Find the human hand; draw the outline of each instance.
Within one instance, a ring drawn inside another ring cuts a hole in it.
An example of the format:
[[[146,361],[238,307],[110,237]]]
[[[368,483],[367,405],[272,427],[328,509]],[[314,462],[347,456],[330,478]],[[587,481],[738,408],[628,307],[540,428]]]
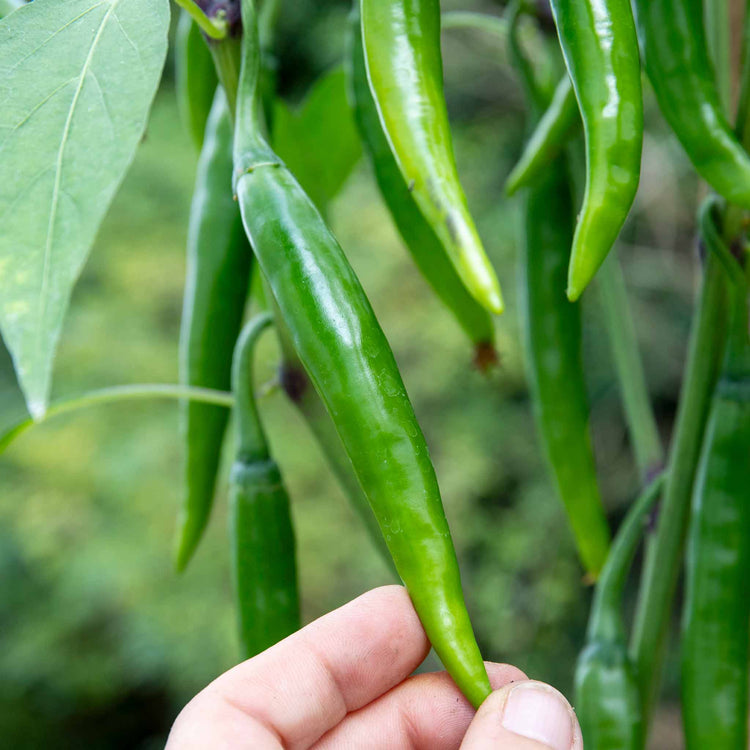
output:
[[[369,592],[321,618],[256,657],[234,667],[203,690],[180,713],[169,736],[166,750],[192,750],[196,748],[218,750],[252,750],[367,748],[445,750],[459,747],[463,750],[584,750],[579,727],[571,707],[559,692],[542,683],[529,681],[521,671],[509,665],[486,664],[493,691],[476,714],[445,671],[409,676],[427,655],[430,646],[404,587],[386,586]]]

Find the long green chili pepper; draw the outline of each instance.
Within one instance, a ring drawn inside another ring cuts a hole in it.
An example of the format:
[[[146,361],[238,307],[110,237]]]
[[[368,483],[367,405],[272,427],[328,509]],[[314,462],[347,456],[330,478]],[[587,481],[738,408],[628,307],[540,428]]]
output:
[[[748,585],[750,578],[750,373],[750,341],[748,337],[748,288],[743,271],[724,244],[714,224],[713,203],[703,209],[701,224],[703,239],[711,252],[719,252],[734,269],[735,282],[732,286],[733,314],[723,369],[716,387],[694,488],[690,531],[687,549],[686,590],[682,628],[682,679],[683,718],[687,749],[744,750],[748,745],[747,713],[750,604]]]
[[[589,416],[581,350],[581,317],[579,305],[569,303],[564,294],[564,283],[573,232],[573,203],[565,161],[559,157],[548,168],[545,174],[524,193],[521,263],[522,316],[529,381],[535,417],[558,492],[565,506],[583,564],[593,577],[597,576],[606,558],[609,546],[609,532],[599,492],[589,430]],[[511,48],[533,108],[540,111],[546,102],[536,86],[532,67],[525,62],[516,37],[516,22],[511,25]]]
[[[579,121],[579,113],[578,106],[569,76],[565,75],[557,86],[552,100],[539,120],[532,134],[528,139],[521,156],[505,182],[505,191],[508,196],[512,195],[520,188],[528,185],[535,181],[562,150],[574,132],[574,127]]]
[[[450,311],[475,346],[475,360],[481,368],[494,361],[494,328],[491,316],[468,292],[449,259],[438,237],[422,215],[399,169],[382,128],[367,79],[357,1],[350,18],[348,66],[349,90],[356,122],[366,151],[370,159],[380,192],[403,239],[407,248],[419,270],[441,300]]]
[[[243,0],[243,54],[235,136],[235,187],[246,231],[292,338],[297,353],[330,414],[379,523],[397,567],[434,648],[456,682],[475,707],[490,693],[490,685],[465,607],[455,553],[428,451],[391,351],[360,284],[341,249],[309,198],[262,137],[259,119],[259,53],[253,0]]]
[[[648,541],[630,647],[631,655],[635,662],[643,701],[644,719],[648,722],[659,687],[668,630],[686,536],[693,485],[713,392],[719,373],[725,341],[727,310],[727,280],[721,261],[711,252],[706,260],[704,277],[691,328],[687,360],[667,467],[667,479],[655,530]]]
[[[186,11],[182,10],[176,31],[175,54],[175,67],[177,99],[180,114],[187,131],[198,151],[202,147],[206,125],[218,82],[215,68],[211,54],[200,30]]]
[[[233,347],[240,330],[248,291],[252,254],[244,233],[238,209],[232,195],[232,130],[224,92],[218,89],[209,119],[197,173],[188,234],[188,264],[180,342],[180,374],[182,383],[224,390],[229,388]],[[178,570],[184,569],[198,543],[207,523],[212,504],[223,439],[228,417],[227,411],[219,407],[190,402],[182,406],[182,427],[186,449],[185,470],[186,489],[179,524],[175,563]]]
[[[465,197],[458,178],[443,90],[442,65],[440,47],[440,9],[438,0],[362,0],[362,33],[368,80],[384,131],[402,175],[423,215],[434,231],[467,289],[488,311],[499,314],[503,309],[500,288],[468,210]]]
[[[578,659],[575,678],[575,705],[587,750],[642,750],[644,737],[640,696],[633,666],[628,656],[626,633],[622,618],[622,594],[635,551],[643,534],[646,517],[660,495],[663,485],[663,475],[659,475],[642,493],[633,505],[617,534],[595,590],[587,632],[586,645]]]
[[[714,189],[728,200],[746,208],[750,208],[750,158],[734,133],[724,113],[717,89],[715,76],[708,54],[703,17],[703,3],[692,0],[633,0],[637,13],[638,30],[646,71],[654,89],[661,111],[699,173]]]
[[[583,119],[587,165],[585,193],[573,242],[569,271],[567,294],[571,301],[578,299],[615,242],[632,205],[639,182],[643,127],[640,63],[636,33],[629,0],[550,0],[565,60]]]
[[[270,455],[253,393],[253,356],[258,338],[273,320],[270,314],[264,312],[249,322],[240,335],[235,352],[232,371],[232,388],[236,399],[235,410],[238,433],[237,455],[230,473],[229,518],[233,579],[242,647],[245,659],[254,656],[298,629],[301,625],[297,582],[294,533],[290,511],[290,503],[277,465]]]

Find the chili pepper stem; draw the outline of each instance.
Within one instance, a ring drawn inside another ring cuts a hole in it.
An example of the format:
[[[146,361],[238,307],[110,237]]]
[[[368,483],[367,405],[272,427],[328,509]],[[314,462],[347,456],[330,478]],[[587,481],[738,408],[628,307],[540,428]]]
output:
[[[225,38],[227,34],[226,26],[222,24],[218,21],[209,19],[201,8],[197,4],[194,0],[175,0],[176,4],[184,9],[193,19],[205,34],[212,39],[221,40]]]
[[[209,41],[209,48],[213,57],[219,80],[226,93],[230,114],[234,122],[238,87],[240,66],[240,38],[226,38],[219,41]]]
[[[613,253],[603,264],[598,275],[598,295],[604,316],[604,322],[621,390],[625,415],[642,484],[646,484],[663,465],[664,453],[655,417],[651,405],[644,371],[621,265]]]

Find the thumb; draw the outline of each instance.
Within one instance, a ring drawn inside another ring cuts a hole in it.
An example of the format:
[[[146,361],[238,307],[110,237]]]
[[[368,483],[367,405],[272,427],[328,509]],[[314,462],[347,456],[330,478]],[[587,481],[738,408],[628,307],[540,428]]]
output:
[[[509,684],[491,694],[480,707],[468,729],[460,750],[584,750],[580,729],[573,709],[561,693],[546,684],[535,681],[522,681]]]

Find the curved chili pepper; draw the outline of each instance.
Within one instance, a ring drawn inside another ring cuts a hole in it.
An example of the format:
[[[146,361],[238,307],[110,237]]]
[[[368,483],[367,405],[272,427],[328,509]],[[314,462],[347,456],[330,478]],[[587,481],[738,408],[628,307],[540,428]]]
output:
[[[481,243],[458,178],[443,90],[442,65],[440,47],[440,9],[438,0],[362,0],[362,33],[368,80],[383,128],[401,173],[423,215],[440,241],[463,283],[476,300],[491,312],[498,314],[504,309],[499,284]]]
[[[428,450],[391,351],[360,284],[341,249],[309,198],[264,140],[259,120],[259,54],[253,2],[243,1],[243,54],[235,136],[235,187],[247,233],[292,338],[295,349],[334,422],[357,475],[376,516],[394,560],[432,644],[451,675],[473,705],[478,706],[491,690],[465,606],[457,561]]]
[[[213,101],[218,81],[212,56],[200,30],[186,11],[183,10],[178,21],[175,42],[175,83],[179,111],[185,127],[198,151],[202,147],[206,125]]]
[[[628,655],[626,634],[622,616],[622,595],[634,554],[642,536],[647,515],[654,506],[663,488],[663,475],[659,475],[643,492],[633,505],[617,534],[595,590],[587,631],[586,644],[578,659],[575,678],[575,705],[587,750],[641,750],[643,746],[644,730],[641,712],[641,701],[633,666]]]
[[[744,273],[725,245],[714,223],[715,202],[709,201],[702,211],[701,228],[703,239],[710,251],[718,252],[732,271],[733,315],[722,372],[716,387],[694,488],[686,568],[686,596],[683,614],[682,659],[682,678],[683,720],[687,749],[742,750],[748,746],[747,720],[750,601],[748,586],[750,579],[750,408],[750,341],[748,337],[748,288]]]
[[[381,195],[407,248],[419,270],[443,303],[449,310],[475,346],[475,360],[482,369],[497,359],[494,350],[494,326],[491,316],[468,292],[449,259],[439,239],[420,211],[400,172],[382,128],[376,107],[369,87],[365,65],[359,16],[356,3],[350,18],[349,49],[347,70],[351,100],[356,122],[366,151],[369,157]]]
[[[703,3],[690,0],[634,0],[639,37],[646,71],[653,87],[662,113],[698,172],[714,189],[728,200],[746,208],[750,208],[750,158],[738,140],[724,113],[717,90],[713,67],[709,59],[703,20]]]
[[[615,242],[632,205],[639,182],[643,127],[640,63],[637,39],[629,0],[550,0],[565,60],[573,85],[583,120],[587,163],[585,192],[573,243],[569,269],[567,294],[571,301],[578,299]]]
[[[512,170],[505,183],[505,191],[508,196],[512,195],[520,188],[530,185],[543,173],[545,169],[561,152],[573,133],[575,125],[579,122],[579,109],[569,76],[565,75],[558,84],[553,97],[526,143],[521,156]]]
[[[523,196],[523,235],[521,243],[521,293],[522,321],[531,398],[538,429],[558,492],[565,506],[583,564],[593,577],[597,576],[606,558],[609,546],[609,532],[599,492],[589,430],[589,415],[581,351],[581,315],[579,305],[568,302],[563,291],[573,229],[573,203],[565,160],[557,158]],[[541,111],[547,102],[534,80],[533,69],[524,59],[516,37],[517,26],[512,17],[510,31],[511,50],[533,110]]]
[[[259,315],[248,323],[238,339],[232,370],[232,389],[236,399],[235,410],[238,433],[237,455],[230,474],[229,519],[233,578],[241,641],[245,659],[254,656],[300,628],[300,616],[295,553],[295,540],[288,497],[278,466],[271,457],[253,393],[253,354],[259,337],[272,321],[271,314]]]
[[[180,378],[184,384],[227,390],[230,386],[232,351],[241,327],[243,313],[248,292],[252,254],[244,233],[238,209],[232,195],[232,129],[224,92],[218,89],[207,125],[205,139],[198,167],[189,225],[187,249],[188,263],[180,341]],[[180,515],[175,563],[178,570],[184,569],[200,539],[210,514],[228,414],[224,408],[193,402],[182,404],[181,421],[186,451],[185,466],[186,491]]]

